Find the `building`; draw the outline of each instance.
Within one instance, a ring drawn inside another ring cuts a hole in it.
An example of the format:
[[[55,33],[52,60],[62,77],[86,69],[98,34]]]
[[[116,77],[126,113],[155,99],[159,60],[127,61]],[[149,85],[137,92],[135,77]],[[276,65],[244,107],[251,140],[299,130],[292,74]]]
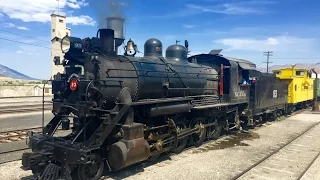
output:
[[[46,84],[44,87],[44,84],[26,84],[22,85],[12,85],[0,86],[0,97],[12,97],[31,96],[42,96],[44,93],[44,96],[52,96],[52,85]]]
[[[55,56],[59,56],[60,57],[60,61],[61,63],[63,59],[63,55],[64,55],[61,50],[61,45],[60,43],[62,38],[66,36],[66,35],[70,36],[71,35],[70,28],[67,28],[66,25],[66,17],[61,15],[56,14],[52,14],[51,17],[51,65],[51,78],[53,78],[53,75],[57,74],[58,72],[62,73],[64,70],[62,65],[55,65],[53,60]]]
[[[44,96],[52,96],[52,85],[48,85],[47,83],[44,87],[44,84],[37,84],[33,85],[33,92],[31,92],[31,96],[42,96],[44,93]]]

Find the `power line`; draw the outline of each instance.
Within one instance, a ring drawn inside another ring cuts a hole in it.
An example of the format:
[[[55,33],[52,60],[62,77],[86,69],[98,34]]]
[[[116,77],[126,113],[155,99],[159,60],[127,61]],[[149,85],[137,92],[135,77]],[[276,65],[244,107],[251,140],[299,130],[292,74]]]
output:
[[[320,59],[320,57],[316,58],[272,58],[275,59]]]
[[[61,50],[59,49],[58,49],[47,47],[34,44],[28,43],[23,42],[10,39],[8,39],[0,37],[0,40],[4,40],[13,42],[22,44],[34,46],[48,49]]]
[[[36,38],[31,36],[28,36],[13,32],[8,31],[1,29],[0,30],[0,31],[12,34],[18,35],[23,37],[27,37],[28,38],[37,40],[45,42],[49,42],[51,41]]]
[[[263,62],[264,63],[268,64],[267,65],[267,74],[269,71],[269,64],[274,63],[269,61],[269,57],[273,55],[271,54],[274,52],[270,51],[266,51],[268,52],[264,52],[264,56],[267,56],[267,61]]]

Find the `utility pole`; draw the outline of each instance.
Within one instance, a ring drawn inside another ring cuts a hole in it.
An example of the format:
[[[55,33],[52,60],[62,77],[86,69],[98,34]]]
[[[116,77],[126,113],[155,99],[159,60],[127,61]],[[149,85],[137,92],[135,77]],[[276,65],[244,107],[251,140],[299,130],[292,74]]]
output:
[[[59,0],[57,0],[58,2],[58,16],[60,12]]]
[[[270,51],[266,51],[268,52],[264,52],[264,56],[267,56],[267,61],[262,62],[267,64],[267,74],[269,71],[269,64],[274,63],[269,61],[269,57],[273,55],[271,54],[274,52]]]

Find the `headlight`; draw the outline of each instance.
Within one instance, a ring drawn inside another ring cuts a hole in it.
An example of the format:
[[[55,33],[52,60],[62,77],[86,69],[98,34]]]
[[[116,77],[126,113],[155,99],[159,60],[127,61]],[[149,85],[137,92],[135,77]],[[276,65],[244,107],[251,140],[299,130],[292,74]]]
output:
[[[82,50],[82,45],[83,43],[81,39],[80,38],[65,36],[66,37],[62,38],[61,43],[61,49],[63,53],[68,53],[69,51],[71,52],[80,53]]]
[[[61,49],[63,53],[67,53],[70,49],[70,45],[71,45],[70,41],[70,37],[69,36],[65,36],[61,41]]]

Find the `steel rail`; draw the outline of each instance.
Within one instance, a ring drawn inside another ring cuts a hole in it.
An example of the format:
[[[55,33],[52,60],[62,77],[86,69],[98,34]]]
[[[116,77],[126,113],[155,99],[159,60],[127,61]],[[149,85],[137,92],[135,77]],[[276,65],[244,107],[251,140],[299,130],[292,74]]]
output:
[[[171,155],[176,155],[175,153],[171,152],[163,152],[157,159],[150,161],[144,161],[139,163],[114,172],[110,172],[110,175],[100,177],[103,179],[107,179],[111,177],[112,178],[117,176],[119,172],[129,171],[133,171],[138,168],[143,167],[151,166],[168,159]],[[187,147],[182,151],[184,152],[190,150],[195,150],[199,149],[207,144],[208,144],[221,139],[228,136],[233,135],[237,136],[237,133],[234,133],[234,131],[229,131],[231,132],[227,132],[227,134],[224,134],[218,137],[217,139],[213,140],[208,140],[203,143],[200,147],[195,147],[191,146]],[[279,118],[282,117],[285,119],[289,118],[290,117],[303,112],[308,111],[309,108],[305,109],[298,110],[289,115],[285,116],[279,116]],[[263,126],[256,126],[255,129],[259,128],[263,128]],[[268,122],[263,122],[265,123],[261,123],[260,125],[262,125]],[[275,122],[276,120],[275,121],[271,121],[271,122]]]
[[[272,156],[277,153],[281,150],[286,147],[294,141],[301,137],[314,128],[318,125],[320,124],[320,122],[314,124],[305,130],[296,137],[292,139],[269,154],[255,163],[244,170],[232,178],[231,179],[231,180],[235,180],[241,177],[248,172],[263,162],[268,159]]]
[[[27,98],[42,98],[42,96],[12,96],[10,97],[0,97],[0,99],[14,99],[17,98],[15,99],[24,98],[22,99]],[[44,96],[47,97],[54,97],[52,96]]]
[[[310,168],[319,157],[320,155],[320,151],[308,165],[301,174],[298,178],[298,180],[300,180]]]

